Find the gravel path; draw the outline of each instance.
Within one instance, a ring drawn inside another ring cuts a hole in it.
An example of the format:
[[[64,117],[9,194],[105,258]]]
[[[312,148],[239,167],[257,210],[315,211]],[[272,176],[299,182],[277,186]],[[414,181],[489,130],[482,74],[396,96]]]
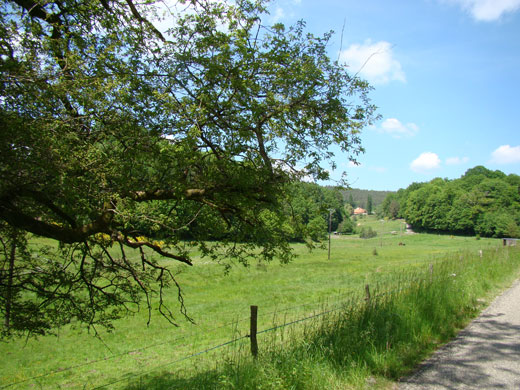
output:
[[[465,329],[458,336],[455,340],[446,345],[420,366],[418,371],[410,377],[401,379],[399,390],[417,390],[421,389],[436,390],[447,389],[451,390],[468,389],[520,389],[520,281],[516,281],[512,287],[500,296],[476,319]]]

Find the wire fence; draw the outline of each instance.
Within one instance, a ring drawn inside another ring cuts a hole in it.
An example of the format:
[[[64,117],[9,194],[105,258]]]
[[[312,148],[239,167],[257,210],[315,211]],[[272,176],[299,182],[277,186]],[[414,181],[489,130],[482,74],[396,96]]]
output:
[[[397,283],[398,287],[391,289],[384,285],[373,287],[372,296],[368,283],[365,287],[365,291],[359,291],[351,290],[335,296],[333,300],[308,303],[272,310],[262,314],[263,318],[272,317],[273,326],[257,331],[256,335],[263,334],[301,323],[337,312],[345,308],[347,304],[366,304],[375,299],[396,294],[400,294],[409,289],[415,283],[433,282],[433,264],[429,265],[429,275],[415,278],[399,278]],[[186,334],[168,340],[155,343],[138,348],[81,363],[75,364],[62,369],[55,370],[0,386],[0,389],[5,389],[54,375],[81,368],[98,363],[105,362],[161,346],[187,346],[191,343],[181,344],[173,344],[178,341],[185,341]],[[103,389],[116,384],[149,374],[156,371],[235,344],[251,337],[251,334],[238,334],[238,329],[234,329],[236,337],[183,356],[179,357],[153,367],[148,370],[126,375],[121,378],[91,388],[92,390]],[[242,317],[235,320],[204,331],[205,334],[214,333],[226,327],[236,327],[240,323],[250,319],[250,317]],[[294,312],[296,316],[303,313],[301,309],[321,307],[322,311],[310,313],[308,310],[303,317],[287,319],[287,313]],[[283,323],[275,323],[277,316],[284,314]]]
[[[97,359],[90,360],[86,362],[71,365],[67,367],[54,370],[0,386],[0,389],[5,389],[26,383],[88,366],[141,352],[149,349],[167,345],[172,346],[180,346],[174,342],[185,340],[186,334],[168,340],[155,343]],[[150,373],[175,364],[236,343],[242,340],[250,337],[250,334],[246,334],[182,357],[154,367],[146,372],[142,371],[134,375],[128,375],[122,378],[91,389],[99,389]],[[348,294],[342,294],[337,296],[333,303],[335,308],[301,318],[282,323],[260,331],[256,334],[262,334],[319,317],[338,310],[343,306],[343,301]],[[302,308],[331,307],[331,300],[308,303],[272,310],[262,314],[263,319],[269,317],[274,319],[278,316],[292,311],[301,312]],[[249,321],[251,317],[242,317],[235,320],[205,331],[206,334],[213,333],[224,328],[235,326],[240,322]],[[187,347],[190,343],[181,345]]]
[[[257,335],[263,334],[324,316],[331,313],[336,312],[344,308],[346,297],[352,297],[354,293],[352,290],[350,295],[342,294],[335,300],[332,306],[330,301],[304,304],[288,307],[267,312],[262,314],[262,317],[270,317],[307,307],[326,307],[329,309],[300,318],[294,319],[287,321],[286,315],[283,323],[275,325],[257,332]],[[104,357],[73,365],[57,370],[50,371],[45,373],[1,386],[0,389],[5,389],[58,374],[92,365],[97,363],[106,362],[121,357],[126,356],[164,345],[179,346],[172,343],[185,339],[185,335],[168,340],[149,345]],[[98,386],[91,388],[92,390],[103,389],[118,383],[130,380],[134,378],[144,376],[156,371],[176,364],[237,343],[242,340],[250,338],[250,334],[245,334],[187,355],[172,360],[154,367],[146,371],[141,371],[134,374],[127,375],[123,378],[114,380]],[[239,322],[250,319],[250,317],[244,318],[224,324],[204,332],[209,333],[213,333],[223,328],[235,325]],[[181,345],[187,347],[190,343]]]

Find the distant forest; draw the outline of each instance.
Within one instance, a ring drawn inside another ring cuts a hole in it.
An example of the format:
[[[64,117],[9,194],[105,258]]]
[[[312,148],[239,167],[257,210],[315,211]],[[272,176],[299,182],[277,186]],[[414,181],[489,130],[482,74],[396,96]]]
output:
[[[493,171],[481,166],[476,166],[465,173],[461,178],[453,180],[436,178],[426,183],[413,183],[405,189],[401,189],[395,193],[387,195],[381,206],[380,213],[383,217],[394,218],[403,218],[416,229],[440,232],[448,232],[459,234],[477,235],[491,237],[520,237],[520,176],[513,174],[507,175],[498,170]]]
[[[372,206],[374,211],[378,206],[382,204],[387,195],[395,193],[391,191],[376,191],[352,188],[345,190],[341,190],[344,200],[347,204],[353,201],[352,207],[360,207],[366,209],[368,208],[367,202],[369,195],[372,199]]]

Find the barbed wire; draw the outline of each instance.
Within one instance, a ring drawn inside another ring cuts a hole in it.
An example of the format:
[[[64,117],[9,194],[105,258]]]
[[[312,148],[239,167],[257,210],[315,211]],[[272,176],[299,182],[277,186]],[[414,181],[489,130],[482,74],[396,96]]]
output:
[[[90,365],[111,360],[120,357],[133,354],[139,352],[152,348],[172,343],[183,339],[188,335],[184,334],[182,336],[169,340],[159,342],[131,350],[115,354],[106,357],[85,362],[74,365],[61,369],[55,370],[1,386],[0,389],[5,389],[23,383],[80,368]],[[257,332],[257,334],[261,334],[287,326],[302,322],[339,310],[345,304],[343,303],[335,308],[310,316],[295,320]],[[195,357],[233,343],[244,338],[250,337],[246,335],[233,340],[227,341],[218,345],[173,361],[157,367],[150,371],[153,371],[162,367]],[[260,315],[260,317],[270,316],[274,314],[279,314],[303,307],[323,305],[327,306],[328,302],[316,302],[318,303],[296,305],[273,311]],[[251,319],[248,317],[240,320],[230,322],[203,332],[207,333],[213,333],[218,330],[234,324]],[[352,290],[347,293],[339,295],[339,299],[334,300],[333,302],[340,302],[343,297],[348,296],[353,297],[354,291]],[[102,386],[104,387],[121,381],[116,381]],[[141,373],[135,376],[144,375]]]
[[[106,361],[152,348],[172,343],[185,338],[186,334],[170,340],[159,342],[135,349],[116,354],[106,357],[70,366],[66,368],[52,371],[38,375],[22,380],[1,386],[0,389],[4,389],[33,380],[39,379],[97,363]],[[93,388],[93,390],[101,389],[106,387],[135,377],[144,375],[170,365],[175,364],[232,344],[251,336],[247,334],[208,348],[204,350],[185,356],[157,366],[145,372],[140,372],[112,382]],[[335,303],[344,301],[332,309],[325,311],[268,328],[258,332],[257,335],[262,334],[322,316],[340,310],[347,303],[342,297],[356,298],[359,304],[363,296],[354,290],[350,290],[345,293],[336,296]],[[411,288],[410,284],[421,282],[432,281],[432,275],[429,277],[407,278],[399,279],[398,284],[408,284],[407,288],[400,288],[385,291],[377,294],[372,295],[371,299],[379,298],[385,296],[397,293],[401,293]],[[299,305],[288,307],[262,314],[261,317],[270,316],[274,314],[279,314],[305,307],[322,305],[330,307],[330,300],[314,303],[306,303]],[[249,317],[235,320],[203,332],[207,333],[212,333],[225,327],[233,325],[250,319]],[[436,262],[436,265],[449,263],[450,260]],[[373,292],[379,291],[377,285]],[[187,344],[180,346],[187,346]]]
[[[245,335],[225,342],[198,352],[163,364],[155,367],[145,372],[140,372],[108,383],[94,388],[91,390],[98,390],[114,384],[122,382],[135,377],[146,375],[157,370],[204,354],[212,351],[235,343],[239,341],[251,337],[247,334]],[[302,318],[271,327],[257,332],[256,334],[259,335],[292,325],[296,324],[326,315],[337,311],[343,308],[343,304],[331,309]],[[396,289],[394,290],[375,295],[371,298],[379,297],[397,292],[398,290],[400,293],[404,289]]]
[[[134,374],[128,376],[122,379],[119,379],[94,388],[91,390],[97,390],[105,388],[108,386],[125,381],[132,378],[145,375],[157,370],[168,366],[173,364],[178,363],[209,352],[223,347],[229,345],[233,344],[241,340],[249,337],[249,335],[246,335],[220,344],[187,356],[171,361],[155,367],[147,371]]]
[[[159,342],[142,347],[111,355],[106,357],[88,361],[88,362],[79,363],[68,367],[51,371],[38,375],[5,385],[0,386],[0,389],[5,389],[20,384],[33,380],[41,379],[42,378],[76,369],[98,363],[111,360],[120,357],[133,354],[152,348],[172,343],[184,339],[188,334],[184,333],[183,335],[169,340]],[[211,333],[226,327],[234,325],[236,322],[229,322],[220,326],[204,331],[206,334]],[[189,344],[185,344],[180,346],[185,346]]]

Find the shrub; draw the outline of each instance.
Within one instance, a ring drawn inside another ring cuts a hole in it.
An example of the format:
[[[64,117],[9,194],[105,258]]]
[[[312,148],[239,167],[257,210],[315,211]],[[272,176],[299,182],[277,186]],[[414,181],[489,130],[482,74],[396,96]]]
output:
[[[345,218],[339,225],[337,231],[341,234],[351,234],[355,233],[355,226],[353,222],[349,217],[345,217]]]
[[[327,230],[327,224],[325,220],[321,216],[317,216],[308,222],[307,227],[307,231],[310,237],[314,241],[320,241],[326,238]]]
[[[370,227],[366,228],[364,226],[361,230],[360,234],[360,238],[364,238],[364,239],[376,237],[377,236],[377,232],[375,231]]]

